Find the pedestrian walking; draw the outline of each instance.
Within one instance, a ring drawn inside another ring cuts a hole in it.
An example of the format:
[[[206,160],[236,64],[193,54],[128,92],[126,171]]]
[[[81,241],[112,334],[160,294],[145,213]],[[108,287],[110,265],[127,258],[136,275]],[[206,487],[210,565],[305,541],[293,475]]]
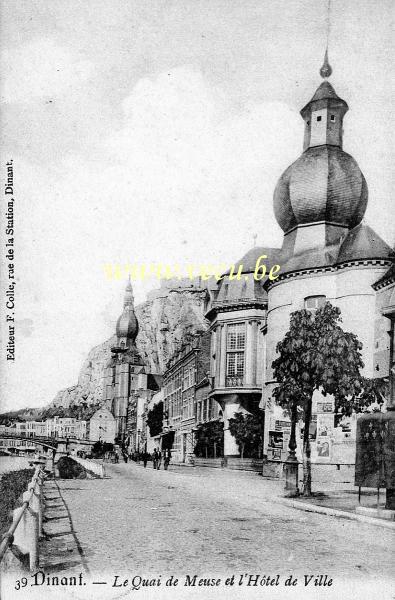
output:
[[[160,470],[161,463],[162,459],[162,455],[160,449],[157,454],[157,470]]]
[[[148,455],[147,451],[144,451],[143,456],[143,462],[144,468],[146,468],[149,457],[149,453]]]
[[[153,469],[157,469],[158,455],[157,449],[155,447],[153,454],[152,460],[153,462]]]
[[[171,457],[171,451],[172,450],[168,449],[164,451],[164,470],[167,470],[170,463]]]

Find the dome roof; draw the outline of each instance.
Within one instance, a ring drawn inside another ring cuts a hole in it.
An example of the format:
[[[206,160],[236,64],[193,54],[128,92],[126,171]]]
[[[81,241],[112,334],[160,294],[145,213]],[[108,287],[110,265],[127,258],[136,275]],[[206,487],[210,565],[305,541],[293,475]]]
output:
[[[216,296],[216,302],[223,304],[231,304],[252,302],[266,302],[267,298],[267,294],[262,285],[266,280],[272,266],[276,264],[281,264],[280,255],[281,249],[277,248],[257,246],[251,249],[239,260],[235,262],[232,268],[225,273],[223,279],[218,282],[218,292]],[[266,265],[267,269],[265,277],[259,280],[255,280],[253,276],[258,260],[263,254],[268,257],[261,263]],[[235,277],[231,279],[228,277],[231,271]],[[237,276],[240,267],[241,278]]]
[[[309,148],[286,170],[280,178],[274,193],[274,210],[276,218],[281,228],[286,232],[298,225],[323,221],[339,224],[352,228],[361,222],[367,206],[368,194],[366,181],[356,161],[338,146],[323,145]]]
[[[133,342],[136,338],[139,330],[138,323],[137,319],[135,315],[133,305],[127,304],[124,309],[120,317],[118,318],[116,326],[116,334],[118,338],[124,338],[131,339]]]
[[[375,231],[365,224],[360,224],[349,232],[335,243],[321,248],[311,249],[295,255],[291,255],[281,266],[281,275],[293,272],[326,267],[335,267],[343,263],[352,261],[379,260],[388,260],[395,256],[395,252],[385,243]]]
[[[345,262],[353,260],[368,259],[381,259],[393,256],[393,250],[380,237],[376,232],[367,225],[362,224],[349,232],[342,243],[337,260],[337,263]]]
[[[235,263],[234,271],[236,274],[240,265],[242,266],[242,273],[253,273],[255,269],[258,259],[263,255],[267,255],[266,263],[269,269],[273,264],[277,264],[280,251],[280,248],[262,247],[254,247],[247,252],[240,260]]]

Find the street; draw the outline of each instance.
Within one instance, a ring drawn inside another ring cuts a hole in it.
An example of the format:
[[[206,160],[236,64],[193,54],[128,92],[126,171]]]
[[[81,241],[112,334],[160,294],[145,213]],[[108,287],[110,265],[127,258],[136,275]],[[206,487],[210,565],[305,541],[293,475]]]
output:
[[[104,479],[74,480],[58,480],[57,485],[71,521],[71,528],[77,541],[82,563],[88,576],[102,580],[104,575],[109,587],[115,576],[131,578],[135,575],[164,579],[173,574],[183,583],[186,575],[210,578],[258,574],[273,579],[280,574],[282,584],[290,573],[302,582],[305,576],[326,575],[334,580],[331,587],[309,589],[313,598],[330,597],[344,597],[348,585],[355,591],[363,588],[369,597],[368,587],[380,591],[380,596],[391,598],[389,589],[393,586],[394,532],[355,521],[299,511],[281,504],[274,498],[281,494],[282,482],[265,480],[254,474],[214,469],[173,467],[168,471],[154,471],[150,462],[146,469],[134,463],[106,465],[108,477]],[[248,577],[243,580],[243,593],[251,597],[265,589],[246,584]],[[279,589],[272,587],[269,596],[281,598]],[[333,595],[335,587],[340,591]]]

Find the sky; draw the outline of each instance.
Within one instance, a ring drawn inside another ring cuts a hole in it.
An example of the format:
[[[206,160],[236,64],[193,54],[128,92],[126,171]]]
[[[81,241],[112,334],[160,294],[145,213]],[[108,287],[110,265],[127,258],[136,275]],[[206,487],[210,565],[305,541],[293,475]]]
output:
[[[76,384],[80,367],[90,349],[111,336],[121,309],[125,280],[107,279],[103,265],[233,263],[254,245],[254,234],[259,245],[281,245],[283,235],[273,216],[272,195],[279,176],[302,152],[303,122],[299,113],[320,83],[319,71],[326,45],[326,0],[1,0],[1,94],[2,118],[1,179],[6,178],[5,163],[12,157],[14,166],[16,301],[16,361],[4,361],[4,300],[2,304],[1,409],[47,405],[61,388]],[[370,197],[365,221],[388,243],[394,245],[393,192],[393,140],[390,132],[395,110],[391,100],[394,3],[390,0],[332,0],[328,55],[334,71],[330,81],[350,108],[344,122],[344,149],[355,157],[367,179]],[[148,290],[158,286],[157,280],[134,282],[136,303],[143,301]],[[6,281],[2,276],[2,299]]]

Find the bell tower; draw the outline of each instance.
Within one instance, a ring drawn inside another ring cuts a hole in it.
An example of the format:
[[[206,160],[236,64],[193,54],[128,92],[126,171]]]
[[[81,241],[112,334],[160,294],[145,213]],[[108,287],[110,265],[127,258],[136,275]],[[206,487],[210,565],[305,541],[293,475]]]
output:
[[[303,151],[313,147],[324,145],[338,146],[342,149],[343,127],[343,120],[344,116],[348,110],[348,106],[346,102],[338,97],[334,89],[327,79],[332,74],[332,69],[328,61],[328,54],[326,50],[323,64],[320,70],[320,75],[325,79],[318,88],[310,101],[300,112],[301,115],[305,122],[305,130]]]

